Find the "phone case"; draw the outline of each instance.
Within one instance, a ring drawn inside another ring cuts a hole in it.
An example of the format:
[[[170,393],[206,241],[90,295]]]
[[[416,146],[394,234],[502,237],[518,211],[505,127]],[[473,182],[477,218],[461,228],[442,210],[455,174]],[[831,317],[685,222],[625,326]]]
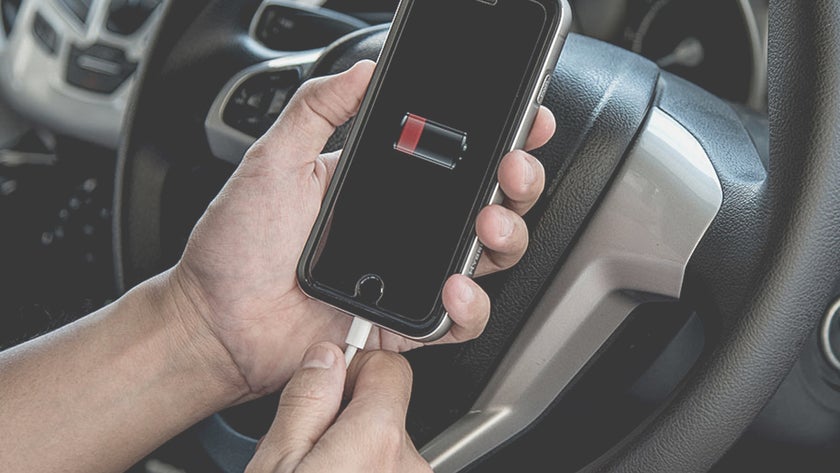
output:
[[[321,286],[311,276],[310,268],[319,251],[321,239],[328,228],[330,216],[348,169],[354,146],[363,130],[367,115],[377,95],[412,4],[417,0],[402,0],[398,7],[389,33],[380,55],[368,90],[360,106],[360,111],[352,125],[345,148],[325,197],[323,205],[303,252],[297,269],[299,286],[309,296],[350,315],[364,318],[383,328],[414,340],[425,342],[436,340],[448,332],[452,322],[445,310],[439,296],[433,313],[424,321],[416,322],[382,310],[375,305],[381,295],[383,282],[374,274],[361,277],[356,286],[356,298],[351,299]],[[518,126],[506,137],[503,156],[513,150],[523,148],[550,81],[571,23],[571,11],[566,0],[540,0],[556,4],[558,14],[552,19],[550,40],[541,45],[541,66],[532,71],[528,79],[528,91],[517,105]],[[457,167],[459,154],[466,150],[466,134],[426,118],[408,112],[401,123],[402,129],[393,149],[450,169]],[[498,157],[488,171],[471,216],[471,230],[459,245],[451,265],[453,275],[458,273],[472,277],[484,249],[475,234],[474,223],[479,211],[485,206],[502,202],[503,198],[496,177],[501,157]],[[361,298],[368,299],[373,303],[359,303]]]

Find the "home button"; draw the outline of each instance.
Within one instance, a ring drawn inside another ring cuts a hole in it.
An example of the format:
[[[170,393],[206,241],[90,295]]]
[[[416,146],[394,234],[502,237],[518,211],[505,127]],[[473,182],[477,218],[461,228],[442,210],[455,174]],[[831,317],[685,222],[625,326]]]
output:
[[[383,296],[384,292],[384,284],[382,280],[378,275],[372,274],[367,274],[359,279],[356,285],[355,298],[360,301],[368,305],[377,305]]]

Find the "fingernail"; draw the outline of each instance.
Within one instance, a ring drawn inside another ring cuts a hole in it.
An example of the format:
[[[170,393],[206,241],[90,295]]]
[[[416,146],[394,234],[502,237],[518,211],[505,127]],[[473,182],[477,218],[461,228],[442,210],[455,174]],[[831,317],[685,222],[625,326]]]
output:
[[[319,345],[314,346],[309,348],[304,356],[302,367],[306,368],[327,369],[333,366],[335,362],[335,357],[334,352],[323,346]]]
[[[458,295],[461,302],[467,304],[472,302],[474,298],[474,290],[470,285],[465,283],[461,288]]]
[[[514,229],[514,225],[515,225],[513,221],[507,213],[501,213],[500,228],[500,236],[503,238],[507,238],[513,233]]]
[[[537,172],[535,168],[537,164],[534,160],[530,159],[526,159],[524,165],[525,166],[524,173],[524,182],[525,186],[529,186],[535,182],[537,176]]]

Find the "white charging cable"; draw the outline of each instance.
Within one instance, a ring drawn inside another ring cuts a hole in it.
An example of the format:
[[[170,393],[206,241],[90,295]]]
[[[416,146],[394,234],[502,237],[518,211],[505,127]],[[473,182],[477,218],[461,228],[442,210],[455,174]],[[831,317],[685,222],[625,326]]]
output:
[[[345,360],[347,368],[350,364],[358,350],[363,350],[367,341],[369,335],[372,328],[372,323],[364,319],[357,317],[355,317],[348,332],[345,342],[347,346],[345,350]]]

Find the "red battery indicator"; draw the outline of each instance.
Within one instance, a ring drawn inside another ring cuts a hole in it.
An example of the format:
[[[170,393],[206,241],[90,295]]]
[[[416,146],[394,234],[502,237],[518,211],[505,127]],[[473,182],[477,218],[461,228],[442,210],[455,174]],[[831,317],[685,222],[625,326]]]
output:
[[[402,119],[400,136],[394,145],[394,149],[411,156],[419,158],[446,168],[452,170],[462,158],[467,149],[467,134],[463,132],[408,112]]]

